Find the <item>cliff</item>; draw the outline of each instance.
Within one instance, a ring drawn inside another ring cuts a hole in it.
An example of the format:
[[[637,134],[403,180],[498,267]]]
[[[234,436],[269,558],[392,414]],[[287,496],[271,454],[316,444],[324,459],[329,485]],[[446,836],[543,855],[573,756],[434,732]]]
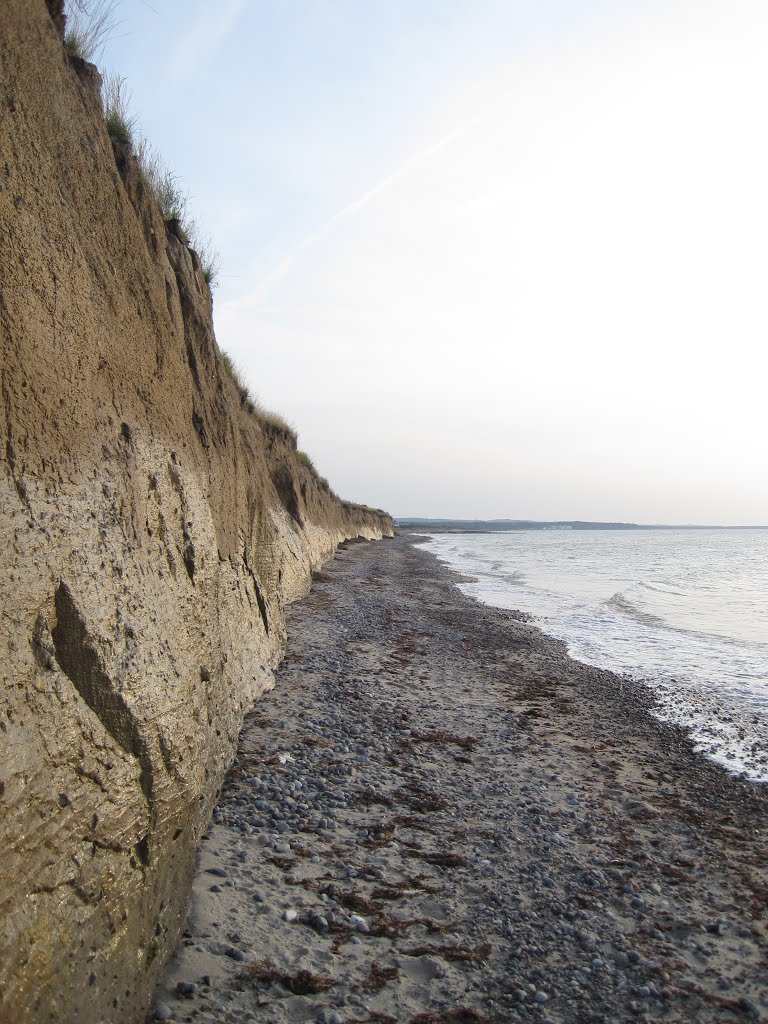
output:
[[[17,1022],[141,1020],[161,962],[180,936],[197,841],[207,822],[235,746],[244,711],[269,687],[284,648],[283,606],[308,590],[311,575],[345,538],[391,535],[392,521],[383,513],[340,502],[297,456],[292,435],[261,423],[244,405],[223,364],[213,336],[210,293],[196,256],[160,214],[127,146],[113,148],[101,116],[98,75],[92,66],[66,57],[60,35],[60,4],[43,0],[5,0],[0,25],[0,321],[2,405],[0,413],[0,649],[4,695],[0,713],[0,1018]]]

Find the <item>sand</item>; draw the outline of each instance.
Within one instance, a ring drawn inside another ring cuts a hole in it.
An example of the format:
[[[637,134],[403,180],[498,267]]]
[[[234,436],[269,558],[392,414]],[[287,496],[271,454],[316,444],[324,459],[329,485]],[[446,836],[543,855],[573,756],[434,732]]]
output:
[[[150,1018],[206,1022],[499,1022],[768,1021],[766,788],[735,779],[694,752],[684,732],[656,720],[650,692],[568,658],[562,645],[514,614],[481,606],[457,591],[454,576],[406,533],[393,541],[348,546],[322,571],[309,597],[289,611],[290,647],[275,684],[245,721],[238,757],[200,850],[186,937],[165,970]]]

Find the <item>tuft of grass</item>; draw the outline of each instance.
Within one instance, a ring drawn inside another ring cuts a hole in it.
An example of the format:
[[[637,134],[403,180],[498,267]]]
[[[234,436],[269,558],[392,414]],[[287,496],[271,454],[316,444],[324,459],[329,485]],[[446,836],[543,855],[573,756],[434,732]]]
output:
[[[72,0],[67,12],[67,22],[64,43],[68,55],[93,63],[100,58],[105,46],[119,22],[116,15],[117,0]]]
[[[130,114],[130,93],[126,86],[126,80],[114,74],[104,77],[102,85],[102,105],[105,123],[110,137],[114,142],[132,144],[137,121],[136,115]]]
[[[131,95],[125,79],[115,74],[103,76],[101,91],[102,110],[106,127],[112,142],[132,146],[142,180],[152,193],[166,222],[174,224],[178,235],[198,256],[204,279],[211,290],[217,286],[220,266],[220,254],[213,246],[209,236],[204,235],[189,214],[189,195],[183,188],[178,176],[168,169],[158,152],[137,129],[137,116],[130,111]],[[118,22],[115,15],[118,0],[71,0],[72,8],[68,15],[65,43],[68,54],[91,61],[99,55]]]
[[[222,350],[221,357],[226,373],[237,389],[240,398],[241,406],[254,416],[262,427],[286,435],[295,447],[298,437],[297,431],[281,416],[263,407],[251,394],[241,370],[229,354]],[[311,460],[303,453],[296,453],[306,459],[311,465]]]
[[[280,415],[257,405],[255,413],[257,419],[261,426],[270,430],[279,432],[287,436],[291,441],[293,445],[296,445],[298,438],[297,430]]]
[[[211,290],[217,286],[220,266],[220,254],[214,247],[209,236],[203,234],[198,224],[189,214],[189,194],[185,192],[177,175],[167,168],[158,152],[144,137],[139,135],[136,140],[134,150],[142,179],[155,197],[165,222],[174,222],[181,230],[189,246],[198,254],[204,279]]]
[[[330,492],[330,486],[327,479],[319,474],[312,460],[308,454],[301,450],[297,450],[295,456],[299,464],[307,468],[314,478],[319,487]]]
[[[166,221],[176,221],[183,226],[191,223],[188,213],[188,194],[184,192],[177,175],[168,169],[159,153],[145,137],[138,136],[134,149],[142,179],[153,193],[163,216]]]
[[[188,233],[188,194],[184,192],[177,176],[171,171],[163,167],[159,176],[152,183],[154,193],[159,205],[164,219],[168,222],[175,221],[181,226],[186,236]]]
[[[203,234],[195,221],[189,221],[184,227],[191,246],[197,254],[200,260],[203,276],[210,289],[217,287],[220,269],[220,253],[213,245],[210,236]]]
[[[225,370],[230,379],[235,385],[239,394],[242,405],[250,404],[249,412],[255,412],[255,404],[251,396],[243,374],[239,367],[228,353],[221,351],[221,357]]]

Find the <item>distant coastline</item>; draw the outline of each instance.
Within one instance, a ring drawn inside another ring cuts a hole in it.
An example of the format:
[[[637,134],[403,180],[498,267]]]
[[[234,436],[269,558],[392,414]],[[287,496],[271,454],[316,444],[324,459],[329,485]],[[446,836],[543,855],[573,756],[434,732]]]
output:
[[[768,530],[768,525],[737,525],[675,524],[641,524],[622,522],[560,521],[541,521],[508,519],[476,520],[405,517],[394,517],[396,527],[403,529],[419,529],[431,532],[457,533],[476,532],[482,533],[533,530],[572,530],[576,531],[619,530],[635,531],[640,530]]]

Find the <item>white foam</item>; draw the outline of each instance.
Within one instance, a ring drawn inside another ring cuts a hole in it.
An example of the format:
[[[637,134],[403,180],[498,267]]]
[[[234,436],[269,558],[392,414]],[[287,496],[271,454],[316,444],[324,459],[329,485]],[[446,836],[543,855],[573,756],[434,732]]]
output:
[[[686,531],[601,532],[590,534],[529,531],[518,533],[446,535],[434,535],[427,546],[443,561],[474,581],[460,584],[462,591],[487,604],[531,612],[542,630],[566,642],[571,657],[645,683],[658,696],[658,717],[688,729],[696,749],[734,773],[768,783],[768,627],[763,630],[768,604],[768,575],[760,569],[768,563],[768,534],[761,531],[717,531],[700,536]]]

